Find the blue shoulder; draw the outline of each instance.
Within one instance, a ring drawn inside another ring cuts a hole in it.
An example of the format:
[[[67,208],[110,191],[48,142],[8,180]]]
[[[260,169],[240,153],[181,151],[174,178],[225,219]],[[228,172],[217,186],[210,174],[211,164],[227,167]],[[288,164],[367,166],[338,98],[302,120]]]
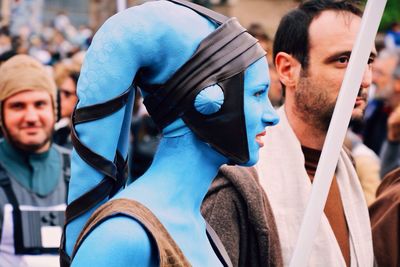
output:
[[[124,216],[120,216],[109,219],[102,223],[94,229],[81,245],[72,263],[72,267],[84,267],[91,266],[104,267],[147,266],[158,266],[158,252],[154,243],[142,225],[135,220]]]

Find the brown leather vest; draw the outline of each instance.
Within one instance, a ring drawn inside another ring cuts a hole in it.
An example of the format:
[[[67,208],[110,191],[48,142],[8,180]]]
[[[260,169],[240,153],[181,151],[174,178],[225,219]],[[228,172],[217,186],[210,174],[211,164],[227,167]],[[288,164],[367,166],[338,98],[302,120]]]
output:
[[[178,246],[161,223],[150,210],[140,203],[136,201],[128,199],[116,199],[106,203],[97,209],[90,218],[84,227],[78,239],[74,248],[73,257],[81,244],[94,228],[107,219],[118,214],[125,215],[133,218],[142,224],[151,236],[155,242],[159,253],[159,266],[166,267],[186,267],[191,266]]]

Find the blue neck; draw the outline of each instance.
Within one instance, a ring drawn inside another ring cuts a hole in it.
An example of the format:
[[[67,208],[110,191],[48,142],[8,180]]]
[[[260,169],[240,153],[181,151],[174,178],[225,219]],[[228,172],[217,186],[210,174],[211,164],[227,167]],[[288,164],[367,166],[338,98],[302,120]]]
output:
[[[167,206],[171,206],[175,207],[183,212],[191,212],[193,211],[199,215],[201,204],[211,184],[217,173],[220,166],[227,163],[227,159],[200,140],[190,131],[182,136],[176,137],[164,137],[161,141],[153,162],[151,166],[147,172],[133,184],[136,196],[142,195],[145,199],[149,197],[159,199]],[[153,191],[149,193],[148,189]]]

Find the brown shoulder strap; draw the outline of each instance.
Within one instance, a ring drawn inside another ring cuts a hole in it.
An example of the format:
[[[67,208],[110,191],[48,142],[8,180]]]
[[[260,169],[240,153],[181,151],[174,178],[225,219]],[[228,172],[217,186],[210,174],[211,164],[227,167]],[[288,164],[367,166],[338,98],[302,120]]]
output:
[[[92,215],[87,222],[77,240],[72,255],[72,260],[81,244],[94,228],[107,219],[116,216],[128,216],[138,221],[145,228],[156,243],[159,254],[159,258],[160,262],[159,266],[164,267],[172,266],[177,267],[186,267],[191,266],[175,242],[164,227],[151,211],[140,203],[136,201],[128,199],[116,199],[106,203],[98,208]]]

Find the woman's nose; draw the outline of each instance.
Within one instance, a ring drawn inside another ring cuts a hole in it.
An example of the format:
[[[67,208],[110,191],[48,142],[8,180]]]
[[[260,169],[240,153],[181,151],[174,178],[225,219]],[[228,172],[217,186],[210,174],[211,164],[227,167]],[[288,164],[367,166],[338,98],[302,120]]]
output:
[[[262,118],[263,122],[267,125],[265,126],[273,126],[279,123],[279,117],[277,113],[271,103],[269,99],[268,100],[268,104],[265,110],[264,111]]]

